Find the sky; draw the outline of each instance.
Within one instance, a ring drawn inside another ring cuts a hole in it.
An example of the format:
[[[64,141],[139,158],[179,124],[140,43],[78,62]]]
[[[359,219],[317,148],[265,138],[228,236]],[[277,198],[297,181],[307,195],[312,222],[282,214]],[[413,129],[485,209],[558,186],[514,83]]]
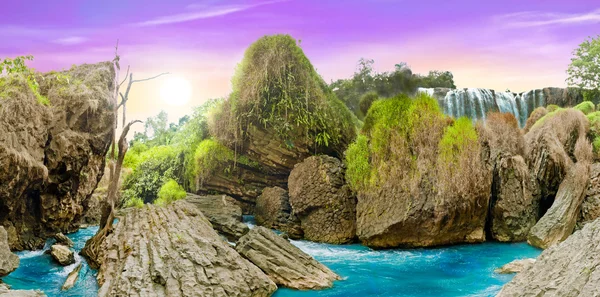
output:
[[[31,54],[36,58],[29,65],[40,71],[68,69],[71,65],[112,60],[117,39],[122,68],[129,64],[135,78],[145,78],[164,72],[191,82],[191,101],[181,106],[174,106],[160,95],[167,77],[134,85],[128,105],[128,119],[144,119],[165,109],[169,114],[169,120],[175,121],[208,99],[226,97],[231,90],[231,78],[247,47],[263,35],[286,33],[299,40],[302,48],[317,70],[327,82],[352,76],[360,58],[374,59],[376,72],[390,71],[398,62],[405,62],[417,73],[426,73],[430,70],[447,70],[453,72],[457,88],[477,87],[518,92],[547,86],[565,87],[566,71],[573,51],[586,37],[600,35],[600,0],[511,0],[493,1],[457,0],[451,1],[415,0],[238,0],[230,1],[208,0],[63,0],[22,0],[18,1],[0,0],[0,58]]]

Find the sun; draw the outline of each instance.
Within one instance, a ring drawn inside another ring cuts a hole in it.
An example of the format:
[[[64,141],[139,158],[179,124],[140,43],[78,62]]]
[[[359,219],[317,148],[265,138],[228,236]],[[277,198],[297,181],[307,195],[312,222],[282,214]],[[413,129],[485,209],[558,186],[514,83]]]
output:
[[[168,77],[165,81],[161,87],[160,92],[161,99],[166,103],[170,105],[176,106],[180,106],[186,104],[190,100],[192,93],[192,88],[191,84],[187,79],[180,77]]]

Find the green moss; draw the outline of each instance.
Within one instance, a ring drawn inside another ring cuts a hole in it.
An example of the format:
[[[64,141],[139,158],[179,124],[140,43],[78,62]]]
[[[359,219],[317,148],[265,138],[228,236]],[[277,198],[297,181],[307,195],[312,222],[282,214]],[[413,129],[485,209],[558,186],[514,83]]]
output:
[[[538,120],[536,122],[532,127],[532,129],[542,125],[545,121],[551,118],[565,110],[567,110],[563,108],[560,108],[556,109],[551,112],[549,112]]]
[[[142,208],[144,205],[144,201],[141,199],[136,197],[132,197],[125,202],[124,207],[129,208],[129,207]]]
[[[548,112],[552,112],[561,108],[557,105],[551,104],[547,106],[546,109]]]
[[[478,136],[476,131],[470,119],[466,117],[462,117],[457,119],[452,126],[447,127],[442,138],[439,143],[439,160],[447,164],[456,164],[459,157],[466,148],[473,145],[477,142]]]
[[[186,191],[184,190],[182,186],[178,184],[174,179],[170,179],[161,187],[158,193],[158,199],[154,200],[154,205],[165,206],[175,201],[185,198],[187,195]]]
[[[371,166],[369,162],[369,153],[368,138],[363,135],[359,135],[354,143],[351,144],[346,152],[346,161],[347,167],[346,174],[346,178],[351,187],[355,190],[363,189],[368,186],[371,174]]]
[[[593,102],[589,101],[585,101],[581,103],[574,107],[574,109],[582,111],[586,115],[590,113],[595,112],[595,106]]]
[[[256,162],[251,160],[246,156],[236,156],[234,151],[226,147],[213,139],[206,139],[199,144],[195,152],[194,157],[196,168],[195,174],[202,180],[217,172],[217,170],[222,169],[224,173],[229,174],[233,169],[231,165],[238,163],[250,167],[258,168],[261,166]]]

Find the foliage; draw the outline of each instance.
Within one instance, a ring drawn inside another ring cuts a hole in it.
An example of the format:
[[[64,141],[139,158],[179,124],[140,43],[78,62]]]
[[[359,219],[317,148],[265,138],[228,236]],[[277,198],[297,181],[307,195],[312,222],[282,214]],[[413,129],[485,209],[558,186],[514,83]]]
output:
[[[494,161],[497,155],[507,153],[510,155],[524,155],[525,151],[525,147],[524,138],[517,119],[512,113],[507,113],[493,112],[487,114],[485,125],[485,133],[486,131],[491,151],[492,160]]]
[[[442,138],[439,143],[439,156],[441,161],[447,164],[456,165],[459,159],[459,157],[468,147],[473,145],[477,141],[478,137],[477,133],[474,128],[470,119],[466,117],[462,117],[457,119],[452,126],[447,127]]]
[[[124,207],[126,208],[133,207],[138,208],[142,208],[144,205],[144,201],[141,199],[136,197],[132,197],[134,198],[131,198],[124,203]]]
[[[573,51],[573,57],[567,71],[568,77],[567,81],[570,86],[576,86],[583,89],[594,90],[600,90],[600,35],[594,38],[590,38],[579,45],[579,47]]]
[[[585,101],[575,106],[574,109],[578,110],[582,112],[587,115],[588,114],[594,112],[595,112],[595,106],[593,102],[589,101]]]
[[[295,147],[300,142],[307,144],[313,143],[316,148],[331,148],[335,150],[339,147],[343,148],[355,138],[356,129],[350,112],[327,87],[294,39],[287,35],[264,36],[248,48],[241,63],[237,68],[232,82],[233,91],[229,98],[218,107],[219,112],[214,115],[221,120],[215,123],[223,124],[217,128],[211,130],[220,142],[234,149],[241,147],[251,126],[261,127],[275,132],[276,136],[288,147]]]
[[[199,144],[194,155],[195,165],[194,176],[196,176],[199,184],[201,184],[212,175],[217,173],[230,174],[235,168],[239,164],[251,167],[258,168],[259,164],[249,159],[245,156],[239,156],[236,158],[234,151],[221,144],[217,141],[213,139],[206,139]]]
[[[40,87],[35,75],[35,70],[26,66],[25,61],[33,61],[33,56],[30,55],[26,56],[20,56],[13,59],[7,58],[3,60],[0,60],[0,75],[4,73],[9,74],[18,74],[22,75],[26,78],[28,86],[35,96],[38,102],[43,105],[50,105],[48,98],[40,93]]]
[[[363,189],[369,186],[371,170],[371,167],[369,163],[369,153],[368,138],[363,135],[359,135],[355,141],[348,148],[345,155],[347,167],[346,174],[347,181],[355,190]]]
[[[366,93],[361,97],[359,104],[361,113],[366,115],[373,102],[379,99],[379,97],[377,93],[373,91]]]
[[[187,194],[183,187],[177,183],[177,181],[170,179],[163,184],[158,193],[158,199],[154,200],[154,205],[165,206],[175,201],[185,198]]]
[[[548,111],[546,112],[552,112],[556,110],[561,108],[560,106],[553,104],[551,104],[547,106],[544,108]]]
[[[568,110],[564,108],[558,108],[550,112],[546,113],[545,115],[538,119],[535,123],[531,128],[532,129],[540,126],[547,120],[553,117],[566,110]]]
[[[331,83],[330,87],[341,101],[361,119],[366,116],[366,112],[362,111],[360,105],[360,100],[364,94],[371,92],[375,92],[378,96],[386,98],[392,97],[401,93],[408,94],[413,94],[420,87],[432,88],[437,87],[455,88],[452,72],[444,71],[431,71],[425,76],[413,73],[406,63],[395,64],[395,68],[392,72],[375,73],[373,69],[374,60],[364,59],[359,59],[357,70],[351,78],[337,80]]]
[[[595,111],[597,112],[590,113],[586,115],[587,118],[590,124],[590,129],[589,133],[590,139],[592,139],[593,150],[596,155],[600,155],[600,111]]]

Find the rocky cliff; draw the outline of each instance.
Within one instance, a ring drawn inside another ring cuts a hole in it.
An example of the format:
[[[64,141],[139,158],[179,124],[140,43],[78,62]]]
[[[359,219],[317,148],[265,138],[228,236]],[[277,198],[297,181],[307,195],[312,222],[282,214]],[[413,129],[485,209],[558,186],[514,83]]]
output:
[[[173,203],[166,207],[159,207],[148,205],[140,209],[132,208],[121,217],[114,230],[102,243],[101,255],[95,260],[101,264],[97,277],[100,287],[98,296],[235,296],[268,297],[278,288],[260,269],[242,257],[214,231],[211,224],[201,212],[193,205],[181,200]]]
[[[110,62],[91,65],[82,65],[61,73],[38,74],[39,92],[35,92],[24,77],[17,75],[0,78],[0,143],[0,223],[8,231],[11,248],[16,250],[41,248],[49,235],[59,232],[75,231],[84,212],[89,198],[103,174],[106,153],[112,136],[113,113],[110,101],[114,91],[114,69]],[[39,98],[49,99],[49,105],[41,104]]]

